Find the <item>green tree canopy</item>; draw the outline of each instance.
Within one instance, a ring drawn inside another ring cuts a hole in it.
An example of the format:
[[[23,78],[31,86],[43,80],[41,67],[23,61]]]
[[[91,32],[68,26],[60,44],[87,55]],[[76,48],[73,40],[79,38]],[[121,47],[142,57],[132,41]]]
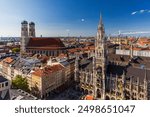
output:
[[[25,91],[29,91],[29,87],[28,84],[27,79],[22,77],[23,76],[17,75],[13,81],[12,82],[13,87],[19,89],[21,89]]]
[[[12,51],[14,53],[20,52],[20,48],[13,48]]]

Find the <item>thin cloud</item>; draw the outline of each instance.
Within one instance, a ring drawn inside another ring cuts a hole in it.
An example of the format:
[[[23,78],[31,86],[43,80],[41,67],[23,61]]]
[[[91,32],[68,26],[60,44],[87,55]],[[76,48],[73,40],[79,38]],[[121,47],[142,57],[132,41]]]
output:
[[[141,10],[138,12],[142,13],[146,12],[146,10]]]
[[[134,12],[132,12],[131,15],[134,15],[138,12],[136,11]]]
[[[86,21],[84,20],[86,19],[81,19],[82,22]]]
[[[141,10],[132,12],[131,15],[141,14],[146,13],[150,13],[150,10],[145,10],[147,9],[143,10],[144,9]]]

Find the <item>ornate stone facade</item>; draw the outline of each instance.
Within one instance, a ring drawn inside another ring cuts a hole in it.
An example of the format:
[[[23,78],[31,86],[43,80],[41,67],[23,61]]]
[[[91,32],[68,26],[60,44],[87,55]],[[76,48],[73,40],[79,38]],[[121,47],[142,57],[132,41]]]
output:
[[[95,56],[94,56],[90,58],[85,58],[75,63],[80,65],[76,65],[76,71],[75,73],[79,75],[75,75],[78,80],[80,89],[82,90],[84,95],[91,95],[96,99],[117,100],[145,100],[150,99],[150,58],[148,57],[136,57],[132,54],[133,55],[124,55],[120,54],[120,55],[115,53],[116,47],[117,45],[107,42],[105,35],[104,26],[102,20],[102,16],[101,18],[98,27],[97,37],[95,41]]]

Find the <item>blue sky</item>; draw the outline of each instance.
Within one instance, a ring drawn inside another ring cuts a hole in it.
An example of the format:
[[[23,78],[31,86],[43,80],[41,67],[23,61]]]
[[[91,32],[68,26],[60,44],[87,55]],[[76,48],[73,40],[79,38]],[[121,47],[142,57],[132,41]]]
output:
[[[67,36],[69,32],[69,34],[73,36],[92,36],[96,35],[97,27],[99,20],[100,12],[102,13],[104,25],[105,25],[105,29],[107,34],[112,34],[118,32],[119,30],[124,31],[150,31],[150,0],[0,0],[0,36],[20,36],[20,31],[21,21],[24,20],[30,21],[34,21],[36,25],[36,32],[37,36],[43,35],[44,36]]]

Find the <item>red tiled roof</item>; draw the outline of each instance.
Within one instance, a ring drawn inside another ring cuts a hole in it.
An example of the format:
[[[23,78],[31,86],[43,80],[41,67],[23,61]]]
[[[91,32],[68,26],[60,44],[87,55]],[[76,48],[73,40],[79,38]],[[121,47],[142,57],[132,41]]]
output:
[[[126,40],[130,41],[134,41],[136,39],[132,37],[133,38],[129,38]]]
[[[36,57],[41,60],[42,63],[46,63],[48,61],[49,57],[45,55],[40,55]]]
[[[87,47],[83,48],[83,50],[95,50],[95,46],[85,46]]]
[[[145,42],[149,41],[149,38],[141,38],[137,41],[141,41]]]
[[[141,45],[150,44],[150,40],[146,39],[148,40],[145,39],[145,40],[140,39],[137,43]]]
[[[51,47],[56,48],[59,47],[57,48],[61,47],[65,47],[62,41],[58,38],[44,37],[45,38],[41,37],[36,38],[38,37],[34,38],[30,38],[29,42],[28,43],[27,47],[44,47],[48,48]]]
[[[42,69],[38,69],[32,73],[32,74],[40,77],[45,76],[58,71],[63,69],[64,67],[62,65],[58,64],[56,65],[50,66],[46,66],[46,67]]]
[[[4,59],[3,62],[10,63],[14,60],[10,57],[8,57]]]
[[[47,59],[48,61],[49,57],[45,55],[38,55],[37,58],[40,59]]]
[[[73,48],[75,49],[68,49],[68,52],[72,53],[77,52],[77,49]]]
[[[36,50],[63,50],[65,48],[63,47],[27,47],[27,49]]]

